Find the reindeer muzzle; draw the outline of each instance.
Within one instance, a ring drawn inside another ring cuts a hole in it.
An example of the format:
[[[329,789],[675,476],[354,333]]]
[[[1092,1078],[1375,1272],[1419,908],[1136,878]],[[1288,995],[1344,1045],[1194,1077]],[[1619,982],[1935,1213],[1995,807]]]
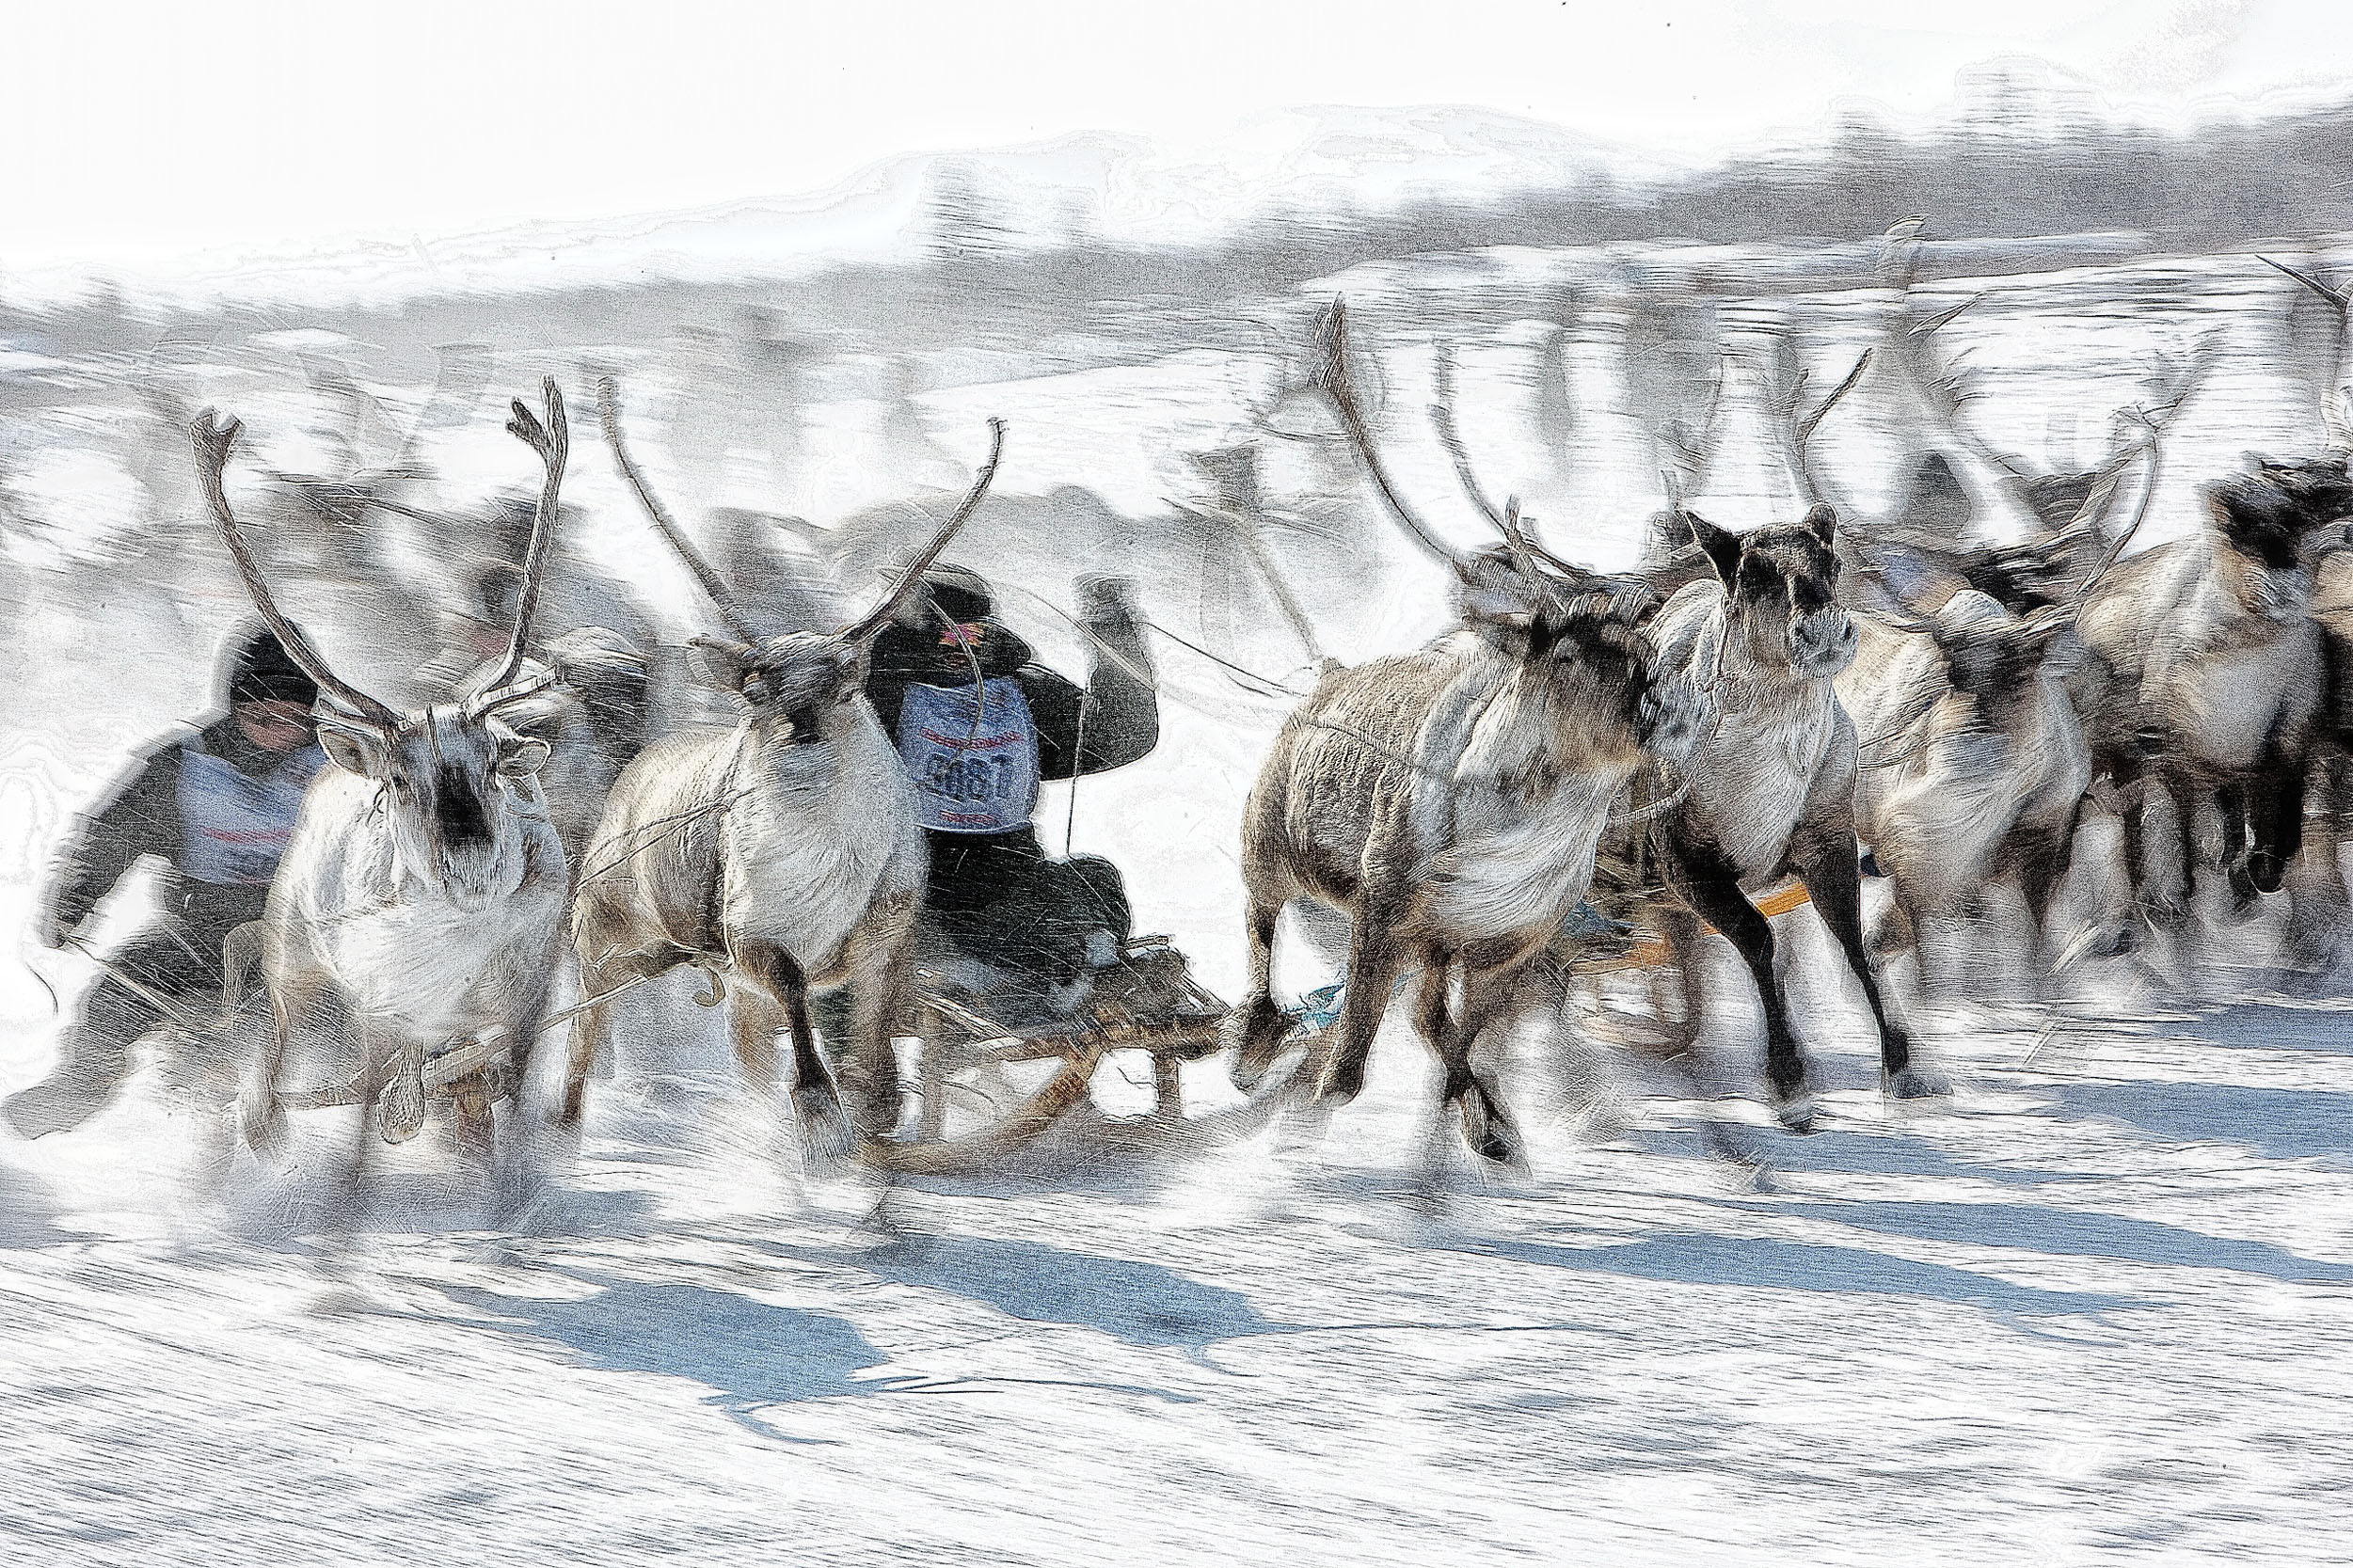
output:
[[[1819,677],[1835,675],[1847,669],[1855,658],[1859,638],[1852,618],[1842,609],[1833,608],[1792,617],[1789,636],[1789,649],[1791,667],[1803,675]]]

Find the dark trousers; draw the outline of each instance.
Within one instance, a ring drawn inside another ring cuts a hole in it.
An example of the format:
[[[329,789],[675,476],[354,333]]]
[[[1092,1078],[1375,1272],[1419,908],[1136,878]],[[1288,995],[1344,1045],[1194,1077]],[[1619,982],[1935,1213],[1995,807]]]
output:
[[[1046,984],[1069,985],[1089,967],[1089,946],[1094,932],[1107,930],[1118,942],[1130,934],[1131,913],[1118,868],[1101,857],[1082,855],[1060,861],[1048,859],[1031,829],[1011,833],[981,835],[930,833],[930,859],[924,921],[927,931],[958,953]]]
[[[225,972],[222,945],[225,936],[170,928],[148,934],[105,959],[109,969],[85,997],[81,1012],[63,1036],[58,1063],[46,1080],[8,1099],[5,1112],[23,1136],[33,1137],[79,1126],[110,1101],[133,1068],[133,1047],[165,1022],[201,1022],[209,1028],[194,1043],[204,1055],[219,1043],[212,1037],[222,1022]],[[176,1018],[158,1003],[170,1004]]]
[[[1113,957],[1131,933],[1132,916],[1120,871],[1109,861],[1090,854],[1050,860],[1031,829],[1011,833],[980,835],[930,832],[930,879],[919,927],[919,948],[928,955],[975,959],[998,972],[1004,981],[992,994],[991,1013],[1001,1024],[1019,1025],[1044,1016],[1052,990],[1070,987],[1105,956],[1097,933],[1107,933]],[[847,987],[817,998],[813,1010],[816,1022],[831,1043],[845,1040],[849,1017]]]

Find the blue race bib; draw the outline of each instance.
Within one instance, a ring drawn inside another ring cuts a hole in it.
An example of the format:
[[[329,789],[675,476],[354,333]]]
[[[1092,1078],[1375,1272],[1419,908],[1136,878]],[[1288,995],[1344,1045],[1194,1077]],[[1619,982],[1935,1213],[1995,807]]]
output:
[[[914,685],[907,687],[898,726],[898,752],[917,788],[921,826],[935,832],[976,833],[1007,832],[1027,826],[1036,803],[1040,779],[1039,750],[1033,720],[1016,678],[1001,677],[986,680],[978,695],[971,686],[952,688]]]
[[[179,800],[183,832],[179,869],[193,880],[218,885],[269,884],[287,847],[307,787],[325,761],[324,752],[314,744],[300,748],[263,779],[250,778],[227,761],[188,743],[183,745]]]

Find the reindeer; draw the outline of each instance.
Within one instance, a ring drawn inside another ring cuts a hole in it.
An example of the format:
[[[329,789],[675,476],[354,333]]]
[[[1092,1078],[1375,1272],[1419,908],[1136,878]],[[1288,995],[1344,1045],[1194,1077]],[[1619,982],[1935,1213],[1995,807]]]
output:
[[[1669,910],[1662,924],[1684,982],[1687,1029],[1695,1035],[1703,1005],[1695,963],[1701,920],[1730,941],[1751,973],[1765,1016],[1768,1074],[1785,1127],[1810,1132],[1813,1118],[1805,1074],[1775,967],[1775,935],[1748,895],[1789,875],[1800,878],[1862,987],[1877,1027],[1885,1087],[1900,1100],[1947,1093],[1942,1078],[1913,1062],[1909,1036],[1888,1014],[1861,930],[1859,847],[1853,818],[1858,738],[1832,682],[1855,657],[1859,634],[1839,598],[1835,511],[1816,503],[1798,525],[1769,525],[1739,536],[1685,514],[1718,580],[1680,588],[1647,626],[1663,667],[1681,670],[1712,695],[1712,720],[1689,759],[1666,771],[1675,803],[1648,825],[1649,847],[1661,882],[1682,907]]]
[[[1975,914],[1986,886],[2014,875],[2038,934],[2071,861],[2075,827],[2091,777],[2090,752],[2064,684],[2066,658],[2053,657],[2053,645],[2072,618],[2055,610],[2024,620],[1980,591],[1966,588],[1948,598],[1933,616],[1893,620],[1864,613],[1856,661],[1833,683],[1859,733],[1868,737],[1854,785],[1854,825],[1893,886],[1893,901],[1871,943],[1874,952],[1920,951],[1922,990],[1930,977],[1922,931],[1930,919]]]
[[[1686,1035],[1696,1036],[1703,1006],[1695,959],[1702,921],[1729,940],[1750,971],[1765,1015],[1768,1074],[1784,1125],[1804,1132],[1813,1125],[1804,1070],[1775,968],[1775,935],[1748,895],[1789,875],[1799,877],[1862,987],[1879,1035],[1884,1086],[1900,1100],[1947,1093],[1943,1078],[1913,1062],[1909,1036],[1888,1014],[1861,929],[1859,849],[1854,820],[1857,736],[1832,683],[1854,659],[1860,636],[1839,595],[1842,571],[1836,510],[1824,500],[1807,445],[1816,429],[1869,368],[1868,349],[1826,398],[1806,409],[1804,372],[1785,339],[1778,339],[1782,373],[1773,394],[1789,468],[1810,508],[1797,525],[1770,525],[1738,536],[1677,509],[1710,575],[1677,587],[1647,627],[1664,668],[1680,671],[1710,695],[1710,720],[1688,761],[1661,769],[1671,803],[1646,829],[1651,880],[1675,896],[1661,922],[1683,982]]]
[[[2091,779],[2088,744],[2065,681],[2080,657],[2074,626],[2090,594],[2140,528],[2157,486],[2160,433],[2189,389],[2179,386],[2158,411],[2129,411],[2146,434],[2123,456],[2145,463],[2138,509],[2120,532],[2107,524],[2123,470],[2113,461],[2090,479],[2071,516],[2052,520],[2056,532],[2016,549],[1953,547],[1954,526],[1931,549],[1943,576],[1927,595],[1943,601],[1932,617],[1912,610],[1882,563],[1908,547],[1881,534],[1861,549],[1886,602],[1864,615],[1857,660],[1834,684],[1866,740],[1855,793],[1856,826],[1894,886],[1893,901],[1871,943],[1881,954],[1919,946],[1925,918],[1974,912],[1987,884],[2014,873],[2038,935],[2072,860],[2074,840]],[[1946,512],[1948,525],[1965,524],[1965,498],[1938,453],[1916,470],[1905,514]],[[1806,449],[1812,427],[1784,424],[1793,474],[1812,500],[1821,498]],[[2100,546],[2099,558],[2060,601],[2064,567],[2090,542]]]
[[[2301,874],[2296,886],[2290,942],[2295,961],[2312,971],[2323,967],[2346,917],[2348,899],[2338,853],[2353,796],[2348,794],[2348,756],[2353,754],[2353,550],[2327,549],[2326,536],[2315,570],[2313,616],[2321,630],[2326,676],[2322,707],[2316,719],[2307,786],[2313,809],[2308,812]],[[2258,473],[2287,489],[2326,527],[2348,512],[2347,456],[2353,453],[2353,294],[2316,273],[2262,257],[2264,262],[2301,284],[2328,313],[2329,340],[2324,349],[2290,310],[2289,347],[2312,360],[2319,417],[2332,455],[2297,464],[2260,463]]]
[[[2076,678],[2076,702],[2086,718],[2095,768],[2138,796],[2126,816],[2126,858],[2143,916],[2162,927],[2179,927],[2196,885],[2195,805],[2209,798],[2221,813],[2225,872],[2242,908],[2279,888],[2302,842],[2305,751],[2319,705],[2323,662],[2321,632],[2314,620],[2309,533],[2345,509],[2343,481],[2306,491],[2262,468],[2206,487],[2210,524],[2202,533],[2156,546],[2121,562],[2082,610],[2078,632],[2091,657]],[[2148,812],[2152,790],[2170,798],[2173,822],[2162,869],[2169,879],[2178,867],[2184,901],[2155,885]]]
[[[1440,1115],[1456,1110],[1470,1146],[1493,1162],[1517,1162],[1518,1140],[1491,1077],[1471,1063],[1479,1037],[1508,1011],[1519,975],[1551,944],[1586,889],[1612,801],[1652,748],[1673,754],[1690,743],[1691,697],[1655,677],[1651,650],[1637,623],[1653,601],[1639,586],[1537,571],[1512,501],[1499,521],[1506,547],[1476,556],[1449,547],[1402,504],[1370,440],[1347,372],[1344,308],[1336,301],[1317,324],[1314,383],[1331,403],[1388,510],[1416,542],[1455,571],[1465,626],[1415,653],[1350,669],[1330,668],[1280,733],[1244,811],[1242,868],[1248,898],[1249,990],[1228,1024],[1237,1084],[1257,1084],[1282,1046],[1290,1022],[1271,999],[1273,941],[1280,913],[1295,900],[1312,899],[1348,914],[1354,926],[1338,1041],[1315,1093],[1322,1109],[1358,1095],[1374,1037],[1401,970],[1421,969],[1416,1022],[1445,1071]]]
[[[387,1142],[405,1142],[422,1127],[426,1056],[440,1048],[502,1042],[521,1085],[558,954],[568,876],[563,847],[533,777],[550,754],[547,741],[516,734],[502,717],[538,689],[519,678],[569,445],[563,402],[551,377],[543,384],[544,420],[516,400],[508,429],[541,457],[546,475],[506,660],[471,698],[403,716],[340,679],[277,608],[228,503],[222,474],[242,425],[203,413],[193,427],[199,476],[214,515],[257,610],[325,694],[319,738],[334,766],[312,784],[265,907],[263,961],[276,1027],[248,1086],[244,1121],[248,1140],[264,1152],[279,1142],[283,1117],[275,1089],[294,1021],[319,992],[334,993],[354,1022],[363,1049],[361,1148],[375,1119]],[[474,1159],[488,1158],[490,1128],[485,1116],[460,1124],[460,1144]]]
[[[645,749],[618,777],[579,883],[572,934],[583,974],[594,984],[634,983],[688,964],[735,974],[733,1042],[746,1077],[764,1090],[774,1082],[773,1037],[788,1026],[792,1043],[791,1097],[802,1129],[804,1162],[821,1167],[849,1154],[853,1132],[816,1040],[807,1000],[811,987],[853,984],[858,1133],[885,1134],[898,1121],[898,1082],[891,1043],[907,1005],[913,936],[929,863],[912,786],[863,689],[868,650],[986,494],[1001,455],[1003,423],[993,420],[991,455],[961,504],[864,618],[835,633],[760,634],[647,487],[623,444],[615,384],[600,383],[604,432],[622,473],[658,530],[688,567],[737,640],[697,640],[714,673],[741,697],[747,710],[735,728],[687,730]],[[595,1002],[575,1020],[561,1123],[577,1127],[584,1107],[586,1079],[609,1031],[605,1002]]]

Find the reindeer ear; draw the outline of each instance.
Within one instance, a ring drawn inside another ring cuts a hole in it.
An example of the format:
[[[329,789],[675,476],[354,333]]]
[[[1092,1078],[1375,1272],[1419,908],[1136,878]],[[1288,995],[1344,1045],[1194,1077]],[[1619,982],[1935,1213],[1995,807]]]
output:
[[[1836,517],[1835,510],[1827,504],[1818,503],[1811,507],[1800,524],[1813,533],[1822,546],[1830,547],[1834,546]]]
[[[1682,515],[1694,540],[1709,559],[1719,579],[1727,588],[1733,586],[1741,548],[1740,536],[1719,528],[1694,514],[1686,512]]]
[[[691,646],[696,650],[705,673],[711,681],[729,691],[740,691],[751,672],[751,661],[754,650],[746,644],[700,637],[691,639]]]
[[[360,777],[380,780],[387,775],[387,752],[382,736],[372,730],[359,727],[346,727],[330,721],[321,721],[317,730],[318,740],[330,760],[342,769]]]
[[[533,736],[519,736],[501,743],[496,769],[500,776],[509,778],[528,777],[539,771],[551,756],[551,746],[546,739]]]
[[[1456,608],[1463,621],[1491,634],[1500,633],[1516,641],[1535,622],[1538,604],[1537,592],[1497,547],[1453,562],[1457,580]]]

